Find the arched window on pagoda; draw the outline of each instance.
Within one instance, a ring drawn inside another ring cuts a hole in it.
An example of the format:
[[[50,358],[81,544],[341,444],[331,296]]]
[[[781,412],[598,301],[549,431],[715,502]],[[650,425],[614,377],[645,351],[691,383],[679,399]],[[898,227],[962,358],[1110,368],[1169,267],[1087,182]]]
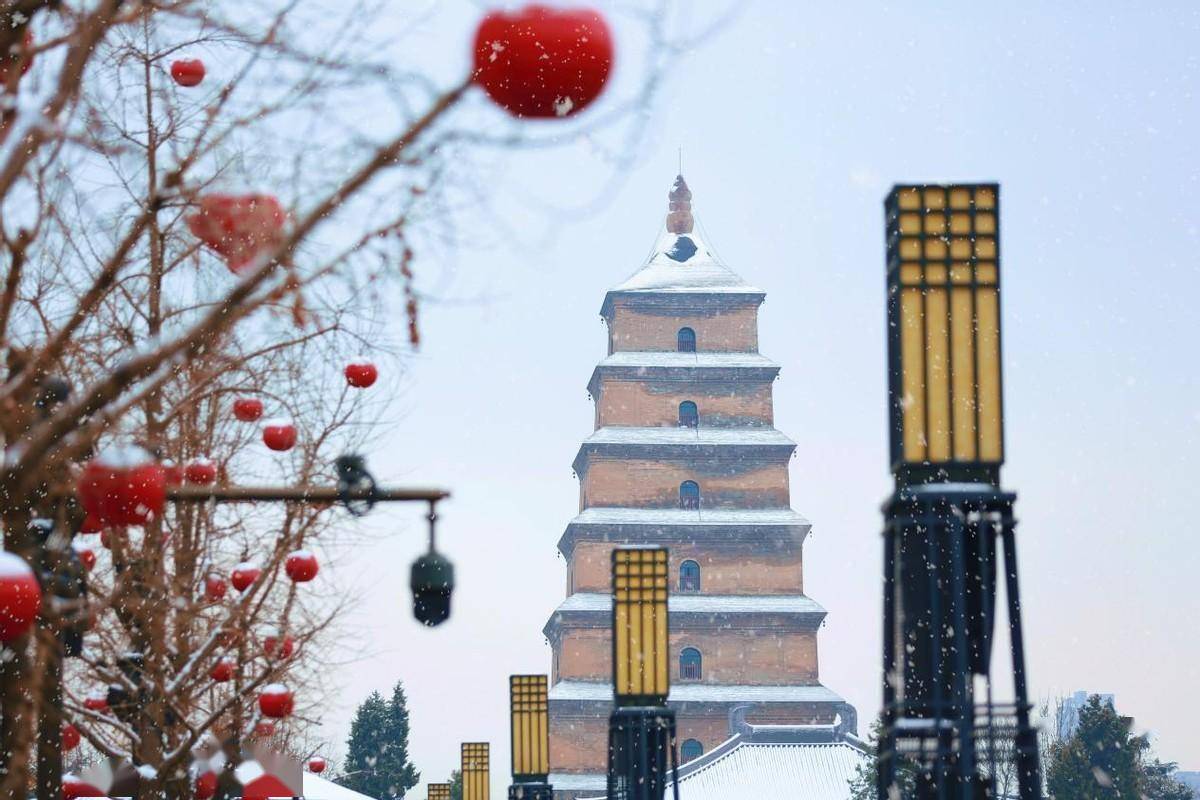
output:
[[[695,560],[687,560],[681,563],[679,571],[679,592],[686,592],[695,593],[701,591],[700,572],[700,566]]]
[[[689,647],[682,650],[679,657],[679,673],[681,681],[697,681],[701,679],[702,675],[702,658],[699,650]]]
[[[696,352],[696,335],[693,329],[689,327],[684,327],[678,330],[677,339],[677,350],[680,352]]]
[[[697,739],[688,739],[681,743],[680,753],[681,763],[685,763],[700,757],[703,753],[703,746]]]
[[[700,487],[696,482],[688,480],[680,484],[679,493],[680,507],[683,509],[699,509],[700,505]]]
[[[699,423],[698,408],[694,401],[684,401],[679,404],[678,413],[678,423],[680,427],[697,428]]]

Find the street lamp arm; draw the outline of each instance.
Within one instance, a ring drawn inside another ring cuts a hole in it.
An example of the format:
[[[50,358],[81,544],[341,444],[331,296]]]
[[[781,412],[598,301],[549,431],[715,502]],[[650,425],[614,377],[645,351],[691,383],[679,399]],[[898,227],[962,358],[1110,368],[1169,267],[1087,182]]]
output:
[[[363,490],[345,489],[333,486],[178,486],[167,489],[167,499],[173,502],[268,502],[272,501],[318,503],[336,503],[346,500],[358,500],[380,502],[437,502],[451,496],[448,490],[425,488],[397,488],[375,487]]]

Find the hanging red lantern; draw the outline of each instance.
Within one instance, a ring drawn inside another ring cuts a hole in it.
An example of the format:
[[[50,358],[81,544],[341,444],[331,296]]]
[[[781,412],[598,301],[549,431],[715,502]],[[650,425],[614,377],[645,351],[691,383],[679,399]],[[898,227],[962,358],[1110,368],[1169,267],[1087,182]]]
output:
[[[262,721],[257,723],[254,729],[254,734],[262,739],[274,735],[276,728],[275,723],[270,721]]]
[[[81,798],[99,798],[105,796],[103,791],[72,774],[64,774],[61,780],[62,794],[63,800],[77,800]]]
[[[249,562],[242,562],[235,567],[231,574],[231,584],[240,592],[244,592],[257,580],[261,573],[261,569],[256,564]]]
[[[250,194],[237,196],[212,193],[199,199],[197,212],[186,219],[189,230],[208,247],[218,253],[225,261],[230,270],[236,273],[253,262],[260,253],[271,249],[282,241],[282,232],[287,216],[276,198],[270,195]]]
[[[280,660],[287,660],[293,655],[295,648],[295,644],[294,639],[290,636],[284,636],[281,640],[276,632],[272,631],[267,633],[264,637],[263,642],[263,648],[266,655],[270,658],[277,658]]]
[[[188,483],[200,485],[209,485],[215,482],[217,478],[217,466],[210,460],[202,458],[194,460],[187,465],[184,470],[184,478]]]
[[[199,59],[185,59],[172,62],[170,69],[171,75],[176,84],[188,88],[197,86],[203,81],[206,74],[205,64]]]
[[[34,572],[28,563],[18,556],[10,552],[0,550],[0,642],[8,643],[23,635],[29,628],[37,616],[41,601],[41,589]]]
[[[79,534],[93,534],[101,532],[103,526],[98,517],[92,513],[87,513],[79,530]]]
[[[559,9],[538,5],[530,5],[515,12],[494,11],[485,16],[477,30],[474,46],[474,79],[495,103],[515,117],[546,118],[564,117],[576,113],[590,104],[602,93],[610,74],[614,53],[611,31],[599,12],[586,9]]]
[[[318,774],[323,773],[327,765],[325,759],[319,756],[312,756],[308,762],[308,768],[311,773]]]
[[[282,684],[272,684],[264,687],[259,697],[259,707],[264,716],[276,719],[289,716],[294,708],[294,697],[291,691]]]
[[[86,571],[91,571],[96,563],[96,555],[93,549],[89,547],[76,543],[72,546]]]
[[[224,658],[220,658],[214,665],[210,671],[210,677],[214,682],[221,683],[231,680],[234,674],[235,663],[232,659]]]
[[[378,369],[370,360],[362,357],[358,357],[348,362],[344,369],[344,375],[349,386],[356,388],[367,388],[374,384],[378,377]]]
[[[96,515],[105,525],[143,525],[161,514],[165,502],[166,476],[163,466],[155,462],[151,455],[141,447],[109,448],[87,463],[77,485],[77,492],[85,510]]]
[[[94,712],[103,713],[109,710],[109,706],[106,692],[98,691],[87,694],[83,702],[83,707]]]
[[[318,561],[312,552],[305,550],[297,550],[288,555],[285,564],[286,575],[294,582],[301,583],[313,580],[318,573]]]
[[[81,735],[79,731],[73,724],[67,722],[62,724],[61,733],[61,744],[63,752],[68,752],[78,747],[81,742]]]
[[[236,419],[245,422],[250,422],[258,420],[262,416],[264,409],[262,401],[256,398],[239,398],[234,401],[233,408],[233,412]]]
[[[206,771],[196,777],[194,791],[195,800],[210,800],[215,794],[218,787],[218,777],[216,773],[211,771]]]
[[[269,449],[280,452],[289,450],[295,445],[297,437],[296,429],[289,419],[273,419],[263,423],[262,433],[263,441]]]
[[[217,602],[223,599],[226,593],[228,587],[227,583],[221,576],[210,573],[205,577],[204,586],[204,595],[206,600],[210,602]]]

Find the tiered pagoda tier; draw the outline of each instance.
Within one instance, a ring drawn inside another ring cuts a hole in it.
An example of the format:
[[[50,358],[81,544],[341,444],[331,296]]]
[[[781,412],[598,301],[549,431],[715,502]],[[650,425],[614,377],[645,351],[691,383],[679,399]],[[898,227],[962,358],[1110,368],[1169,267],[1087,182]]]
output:
[[[587,387],[595,403],[595,431],[582,444],[573,465],[580,482],[580,513],[569,523],[558,545],[568,564],[567,595],[544,629],[553,651],[550,721],[552,781],[561,799],[604,792],[608,715],[612,707],[610,551],[615,544],[656,544],[671,548],[670,640],[673,664],[670,703],[676,709],[683,760],[690,760],[729,738],[731,711],[748,705],[747,720],[757,724],[854,724],[853,709],[818,681],[817,634],[826,610],[803,593],[802,545],[810,524],[790,507],[788,466],[796,445],[773,427],[772,387],[780,367],[758,353],[757,314],[765,295],[724,266],[694,228],[690,192],[681,176],[671,192],[668,220],[646,264],[628,280],[608,292],[600,311],[608,327],[608,356],[598,364]]]

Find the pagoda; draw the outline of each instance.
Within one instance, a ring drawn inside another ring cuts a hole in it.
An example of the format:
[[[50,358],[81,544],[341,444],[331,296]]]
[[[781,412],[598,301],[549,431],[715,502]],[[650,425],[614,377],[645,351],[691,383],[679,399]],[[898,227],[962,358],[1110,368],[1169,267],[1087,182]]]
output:
[[[691,761],[729,739],[734,718],[758,725],[814,725],[854,734],[855,711],[818,679],[817,632],[827,612],[804,593],[802,548],[810,523],[790,507],[788,466],[796,445],[774,427],[772,388],[780,367],[758,353],[757,313],[766,295],[726,267],[696,229],[689,187],[680,175],[670,193],[667,220],[646,263],[630,278],[607,293],[600,311],[608,329],[608,355],[595,368],[587,388],[595,404],[595,430],[582,444],[573,465],[580,484],[580,509],[558,542],[567,564],[567,597],[543,628],[553,653],[549,708],[551,779],[559,799],[603,794],[607,752],[607,719],[612,707],[610,552],[615,545],[641,544],[667,546],[671,552],[670,641],[672,664],[670,703],[677,713],[681,761]]]

